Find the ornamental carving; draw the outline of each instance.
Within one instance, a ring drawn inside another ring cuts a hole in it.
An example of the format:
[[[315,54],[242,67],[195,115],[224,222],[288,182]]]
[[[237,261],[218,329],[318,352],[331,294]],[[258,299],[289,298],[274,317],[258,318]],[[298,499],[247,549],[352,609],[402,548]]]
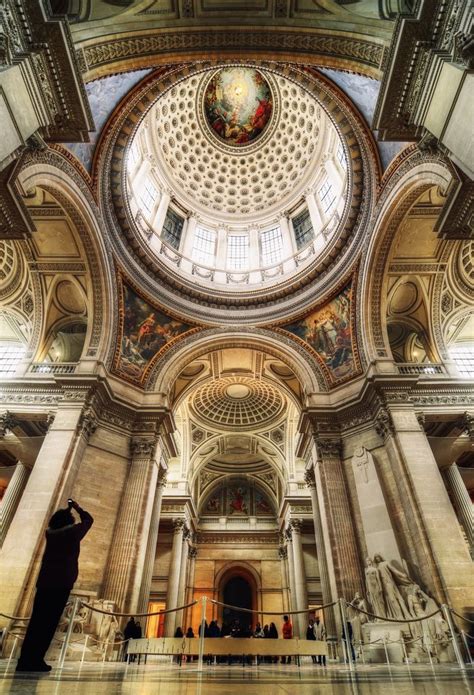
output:
[[[156,446],[156,439],[142,438],[137,437],[132,439],[130,443],[130,449],[132,457],[137,458],[145,457],[149,457],[153,456]]]
[[[392,419],[390,414],[385,408],[381,408],[378,413],[376,418],[375,425],[375,429],[378,435],[384,440],[389,434],[394,434],[394,427]]]
[[[314,470],[313,468],[310,469],[305,471],[304,478],[305,483],[307,487],[311,489],[315,489],[316,488],[316,484]]]
[[[319,457],[322,459],[336,458],[339,459],[341,455],[342,451],[342,443],[340,439],[328,438],[321,438],[317,437],[316,442]]]

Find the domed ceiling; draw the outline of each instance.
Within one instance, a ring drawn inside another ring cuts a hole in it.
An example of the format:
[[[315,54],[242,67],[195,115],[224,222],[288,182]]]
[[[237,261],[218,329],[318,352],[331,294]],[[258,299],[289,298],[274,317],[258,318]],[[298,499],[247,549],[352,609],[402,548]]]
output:
[[[248,220],[273,214],[295,203],[319,172],[325,141],[328,145],[330,133],[339,143],[339,137],[326,114],[310,94],[284,77],[242,66],[217,69],[189,77],[163,95],[152,108],[144,123],[149,151],[156,155],[158,161],[157,174],[178,202],[187,210],[193,210],[214,220],[217,212],[223,220],[240,222],[244,215]]]

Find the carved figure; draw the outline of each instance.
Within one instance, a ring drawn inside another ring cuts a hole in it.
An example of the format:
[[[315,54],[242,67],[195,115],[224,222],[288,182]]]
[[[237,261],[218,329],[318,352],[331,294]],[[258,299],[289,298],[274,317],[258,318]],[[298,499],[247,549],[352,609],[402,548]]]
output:
[[[396,619],[408,619],[411,617],[406,604],[398,587],[398,583],[407,586],[411,586],[414,582],[410,577],[393,566],[389,561],[385,561],[381,555],[377,554],[374,557],[374,563],[380,575],[386,607],[386,617]]]
[[[383,588],[379,570],[374,564],[371,558],[367,558],[365,571],[367,594],[373,613],[378,616],[385,617],[386,613]]]
[[[362,625],[368,621],[368,616],[360,612],[360,610],[366,611],[368,610],[366,600],[357,591],[348,609],[348,616],[352,625],[354,641],[357,646],[363,643]]]

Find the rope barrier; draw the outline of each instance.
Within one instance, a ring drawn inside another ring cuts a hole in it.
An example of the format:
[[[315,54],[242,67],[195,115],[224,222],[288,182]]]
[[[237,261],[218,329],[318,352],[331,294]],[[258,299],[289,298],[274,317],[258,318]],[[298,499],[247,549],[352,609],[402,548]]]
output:
[[[161,610],[156,612],[146,613],[122,613],[112,612],[104,610],[97,608],[86,602],[80,601],[81,605],[88,608],[93,611],[101,614],[110,615],[118,617],[147,617],[159,615],[164,615],[170,613],[179,611],[190,607],[195,605],[199,602],[197,600],[179,607],[165,610]]]
[[[309,606],[307,609],[298,611],[285,611],[281,612],[271,611],[263,611],[243,608],[229,604],[224,603],[213,599],[209,599],[210,603],[223,606],[237,611],[260,615],[270,615],[274,616],[279,615],[291,615],[306,614],[313,611],[323,610],[330,607],[334,606],[338,602],[334,602],[321,606]]]
[[[460,619],[470,624],[474,624],[474,620],[472,620],[457,613],[455,610],[448,606],[448,607],[452,614],[453,614],[459,618]]]
[[[428,619],[433,617],[442,611],[438,609],[434,612],[428,615],[419,618],[403,619],[397,619],[385,617],[380,616],[366,611],[346,601],[346,605],[370,617],[372,617],[385,622],[407,623],[408,624],[416,622],[420,622]]]

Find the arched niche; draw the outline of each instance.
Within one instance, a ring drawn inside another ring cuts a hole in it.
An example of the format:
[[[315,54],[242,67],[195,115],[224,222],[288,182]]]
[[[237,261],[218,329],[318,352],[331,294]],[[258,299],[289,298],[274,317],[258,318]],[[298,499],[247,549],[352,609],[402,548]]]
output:
[[[275,518],[277,511],[277,503],[276,496],[250,476],[245,477],[231,475],[211,486],[211,489],[206,491],[199,503],[199,517],[231,517],[235,519],[253,517]]]

